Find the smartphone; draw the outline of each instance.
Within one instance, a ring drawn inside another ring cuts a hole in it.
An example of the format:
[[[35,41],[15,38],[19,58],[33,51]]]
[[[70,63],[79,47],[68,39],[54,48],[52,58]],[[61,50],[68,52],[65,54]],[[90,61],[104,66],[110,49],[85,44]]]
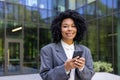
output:
[[[81,51],[74,51],[73,58],[78,57],[76,56],[82,57],[83,52]]]

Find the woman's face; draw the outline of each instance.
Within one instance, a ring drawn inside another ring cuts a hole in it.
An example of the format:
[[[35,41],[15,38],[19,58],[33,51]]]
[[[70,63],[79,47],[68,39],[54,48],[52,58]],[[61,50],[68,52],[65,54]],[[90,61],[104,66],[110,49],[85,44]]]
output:
[[[69,42],[67,41],[72,42],[73,42],[73,40],[77,33],[77,29],[75,25],[73,20],[71,18],[67,18],[65,19],[64,19],[61,26],[62,40],[66,42]]]

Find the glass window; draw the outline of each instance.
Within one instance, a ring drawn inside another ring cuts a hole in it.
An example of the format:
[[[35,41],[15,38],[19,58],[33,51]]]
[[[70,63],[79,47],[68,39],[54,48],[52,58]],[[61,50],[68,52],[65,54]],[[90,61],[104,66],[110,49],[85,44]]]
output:
[[[9,3],[6,3],[6,8],[7,6],[6,13],[7,19],[13,20],[14,14],[13,9],[14,11],[13,6],[13,5]]]
[[[106,15],[107,10],[106,9],[107,0],[98,0],[98,7],[97,12],[98,16],[102,16]]]
[[[98,46],[97,41],[98,43],[98,32],[97,28],[96,21],[90,21],[92,22],[88,22],[88,27],[87,36],[88,34],[87,39],[87,44],[90,49],[93,56],[94,61],[95,60],[98,60],[98,53],[97,55]],[[94,45],[93,43],[94,41]]]
[[[40,23],[45,23],[45,22],[47,19],[47,13],[48,15],[47,10],[43,9],[40,9],[39,12],[39,19]]]
[[[19,17],[18,19],[19,15],[18,17],[19,13],[19,10],[18,5],[13,5],[14,7],[14,20],[17,20],[18,21]]]
[[[38,66],[39,61],[39,57],[38,54],[39,56],[37,45],[38,47],[37,41],[38,43],[37,38],[38,40],[37,33],[38,25],[33,23],[25,23],[24,32],[24,48],[25,46],[24,53],[24,61],[23,59],[24,63],[23,61],[24,65],[23,64],[24,68],[23,73],[34,73],[38,72],[38,70],[39,66],[38,68],[39,64]]]
[[[65,11],[65,0],[58,0],[57,4],[58,2],[57,10],[61,12],[61,11]]]
[[[113,1],[115,0],[107,0],[107,14],[111,14],[112,13],[113,5]]]
[[[46,28],[41,28],[40,26],[39,31],[39,44],[40,48],[41,48],[47,44],[51,42],[51,34],[50,30]],[[41,36],[41,34],[42,34],[42,35]]]
[[[113,7],[114,11],[116,11],[120,10],[120,1],[118,0],[113,0]]]
[[[31,14],[32,20],[32,22],[36,22],[37,24],[38,20],[39,16],[38,18],[39,14],[38,8],[34,7],[30,8],[32,9],[31,12],[32,16]]]
[[[96,17],[96,2],[94,2],[87,5],[87,15],[86,13],[87,20],[91,19]]]
[[[87,0],[87,4],[89,4],[96,1],[97,0]]]
[[[57,12],[53,11],[54,10],[49,10],[48,13],[48,23],[50,24],[55,16],[57,15]]]
[[[19,1],[20,0],[4,0],[11,3],[15,3]]]
[[[114,52],[113,56],[115,57],[114,60],[114,66],[113,64],[115,72],[115,73],[120,74],[120,34],[119,36],[120,32],[120,13],[117,13],[113,15],[114,19],[113,24],[114,33],[113,31],[114,36],[113,34],[114,42],[114,46],[113,44]]]
[[[4,17],[4,3],[2,2],[0,2],[0,19],[3,19]]]
[[[18,22],[20,23],[13,21],[8,21],[6,25],[6,37],[9,38],[22,38],[22,31],[23,27],[22,23]]]
[[[31,21],[32,13],[31,15],[32,12],[31,7],[27,6],[26,5],[25,12],[25,22],[31,22]]]
[[[85,13],[86,7],[81,7],[77,9],[78,13],[80,13],[85,19],[86,17],[86,11]]]
[[[76,0],[76,8],[81,8],[79,7],[85,6],[86,2],[86,0]]]
[[[54,8],[55,4],[56,1],[54,0],[48,0],[48,9],[50,9],[50,10]]]
[[[43,9],[47,9],[48,7],[47,0],[38,0],[39,6],[38,4],[39,8]]]
[[[98,0],[98,8],[97,13],[98,11],[98,16],[103,16],[109,14],[113,13],[112,12],[112,2],[113,4],[112,0]]]
[[[75,1],[77,0],[71,0],[67,1],[69,2],[68,6],[69,4],[69,9],[73,9],[73,11],[76,7],[75,4],[77,3]]]
[[[25,18],[24,13],[25,15],[24,10],[25,10],[24,6],[20,5],[19,6],[19,19],[20,21],[24,21],[24,16]]]
[[[4,67],[5,69],[4,64],[4,56],[5,58],[4,53],[4,33],[5,35],[4,30],[4,21],[0,20],[0,76],[3,75],[4,75]]]
[[[100,60],[110,62],[112,63],[113,59],[112,58],[112,16],[110,16],[99,20],[99,36],[100,44],[99,42],[100,47],[99,45],[100,49],[100,53],[99,51],[100,55],[99,53],[100,59]]]
[[[26,5],[28,6],[37,7],[37,0],[26,0]]]
[[[27,0],[19,0],[19,4],[25,5],[25,1]]]

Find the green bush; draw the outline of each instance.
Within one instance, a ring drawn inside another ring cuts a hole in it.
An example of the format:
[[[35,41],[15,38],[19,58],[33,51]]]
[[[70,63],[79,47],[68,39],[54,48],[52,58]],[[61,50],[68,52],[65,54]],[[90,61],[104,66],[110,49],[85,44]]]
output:
[[[94,63],[94,68],[95,72],[112,72],[113,71],[112,64],[110,63],[98,61],[97,61],[95,62]]]

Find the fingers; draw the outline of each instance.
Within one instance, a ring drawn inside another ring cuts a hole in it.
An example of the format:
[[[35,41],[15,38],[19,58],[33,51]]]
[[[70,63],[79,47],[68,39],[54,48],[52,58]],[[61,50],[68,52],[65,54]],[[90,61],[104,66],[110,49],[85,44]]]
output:
[[[72,59],[69,59],[65,62],[64,66],[65,66],[66,71],[68,71],[74,68],[75,68],[75,63],[74,62],[80,57],[78,56]]]
[[[75,63],[75,67],[81,69],[85,64],[85,57],[84,59],[83,57],[78,59],[73,63]]]
[[[81,69],[85,64],[85,58],[81,57],[83,58],[79,58],[79,56],[76,57],[72,59],[67,60],[64,65],[65,65],[66,72],[67,71],[68,71],[72,69],[77,68]]]

